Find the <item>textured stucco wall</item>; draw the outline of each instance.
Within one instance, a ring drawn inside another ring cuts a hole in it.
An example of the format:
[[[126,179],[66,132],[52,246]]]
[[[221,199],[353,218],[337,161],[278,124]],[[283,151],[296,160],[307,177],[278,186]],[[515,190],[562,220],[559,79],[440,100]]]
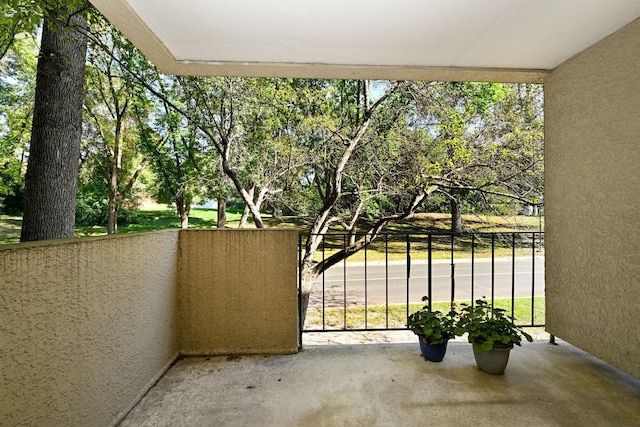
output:
[[[135,235],[0,246],[0,425],[77,426],[104,426],[114,423],[153,383],[175,359],[178,353],[176,288],[177,270],[178,230]]]
[[[181,231],[179,258],[180,271],[179,275],[181,350],[184,354],[256,354],[293,353],[297,351],[297,284],[296,280],[297,256],[297,230],[185,230]]]
[[[552,72],[545,82],[545,194],[547,331],[640,378],[640,249],[640,20],[636,20],[616,33],[564,63]]]

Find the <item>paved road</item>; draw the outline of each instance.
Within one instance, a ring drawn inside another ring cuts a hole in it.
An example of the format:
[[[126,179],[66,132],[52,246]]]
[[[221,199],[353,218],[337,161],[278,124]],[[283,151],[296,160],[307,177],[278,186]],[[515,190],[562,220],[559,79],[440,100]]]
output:
[[[423,295],[427,295],[428,283],[428,270],[426,261],[413,261],[411,265],[410,279],[407,281],[407,268],[404,262],[389,263],[388,270],[384,264],[369,263],[365,269],[363,263],[338,264],[324,274],[324,293],[325,307],[342,307],[346,296],[347,305],[364,305],[365,301],[369,305],[385,304],[387,297],[389,304],[407,303],[407,282],[409,286],[409,299],[411,303],[420,302]],[[515,297],[538,296],[544,296],[544,256],[533,258],[529,257],[516,258],[514,270],[511,258],[496,258],[494,265],[494,294],[496,298],[511,297],[512,282],[515,281]],[[452,268],[450,261],[434,261],[432,268],[432,301],[450,301],[452,292],[452,269],[454,273],[455,300],[471,300],[471,279],[472,265],[470,260],[458,259]],[[474,298],[491,297],[492,279],[492,260],[477,259],[473,265],[474,287]],[[322,307],[323,278],[319,277],[314,286],[310,301],[311,306]]]

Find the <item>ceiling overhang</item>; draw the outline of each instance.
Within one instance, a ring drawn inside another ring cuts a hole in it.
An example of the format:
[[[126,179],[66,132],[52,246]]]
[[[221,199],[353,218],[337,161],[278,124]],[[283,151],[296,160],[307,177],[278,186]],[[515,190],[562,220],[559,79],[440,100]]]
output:
[[[180,0],[92,0],[93,4],[162,71],[168,74],[322,78],[542,82],[546,73],[571,57],[606,37],[640,16],[640,0],[364,0]]]

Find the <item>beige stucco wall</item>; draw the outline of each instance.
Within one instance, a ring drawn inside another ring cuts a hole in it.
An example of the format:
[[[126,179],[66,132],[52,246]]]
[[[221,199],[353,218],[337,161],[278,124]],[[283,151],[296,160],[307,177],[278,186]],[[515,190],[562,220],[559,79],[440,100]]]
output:
[[[545,202],[546,255],[546,322],[548,331],[640,378],[640,228],[640,20],[636,20],[616,33],[556,68],[545,81]]]
[[[180,239],[179,271],[181,350],[183,354],[280,354],[296,352],[298,347],[296,259],[297,255],[297,231],[293,230],[182,230]]]
[[[170,230],[141,234],[78,240],[65,240],[0,246],[0,425],[85,426],[103,426],[115,424],[155,382],[180,354],[256,354],[295,353],[298,347],[297,310],[297,232],[293,230]]]
[[[178,230],[135,235],[0,246],[0,425],[64,426],[103,426],[112,424],[129,409],[175,359],[179,353],[176,319],[176,294]]]

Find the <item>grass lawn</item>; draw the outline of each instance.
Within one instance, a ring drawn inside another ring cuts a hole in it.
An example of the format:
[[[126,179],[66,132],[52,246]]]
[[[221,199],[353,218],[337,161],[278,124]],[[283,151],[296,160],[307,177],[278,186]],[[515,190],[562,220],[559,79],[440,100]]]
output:
[[[145,232],[164,229],[171,229],[180,228],[180,221],[174,208],[161,205],[153,205],[140,208],[133,223],[118,226],[118,233],[123,234]],[[15,243],[19,242],[22,218],[18,216],[12,216],[0,215],[0,243]],[[192,208],[188,224],[190,228],[216,228],[217,210]],[[83,237],[107,235],[107,226],[76,226],[75,233],[76,237]],[[237,227],[242,213],[234,210],[227,210],[227,226],[233,228]]]
[[[385,233],[389,233],[389,237],[381,236],[366,249],[350,257],[351,261],[381,261],[385,260],[385,252],[390,261],[406,259],[407,247],[406,239],[401,234],[409,233],[414,234],[410,243],[410,251],[414,259],[427,258],[428,241],[425,233],[438,233],[447,232],[450,228],[450,214],[422,213],[386,228]],[[540,224],[538,217],[517,216],[508,217],[467,215],[463,217],[465,230],[479,232],[538,231]],[[179,228],[180,222],[174,208],[161,205],[151,205],[140,209],[133,223],[120,225],[117,231],[122,234],[142,232],[155,230]],[[0,219],[0,243],[19,243],[21,217],[2,215]],[[193,208],[190,213],[189,228],[215,228],[217,219],[217,210]],[[308,219],[296,217],[273,218],[268,216],[263,219],[267,227],[292,228],[303,231],[307,229]],[[328,235],[316,255],[317,260],[327,257],[339,250],[344,244],[344,237],[336,235]],[[438,259],[450,259],[451,249],[451,238],[447,236],[435,236],[432,240],[433,258]],[[454,243],[455,257],[471,257],[471,237],[456,237]],[[491,255],[491,238],[487,235],[475,240],[475,257],[487,257]],[[107,235],[106,226],[76,226],[76,237]],[[496,256],[508,256],[512,254],[510,241],[502,241],[500,236],[495,241]],[[228,209],[226,228],[237,228],[241,217],[242,211]],[[516,244],[516,255],[531,254],[531,248],[527,242],[525,248]],[[253,223],[249,221],[248,226],[253,228]],[[366,229],[365,223],[359,229]],[[338,229],[329,232],[338,233]]]
[[[346,311],[342,308],[326,308],[324,315],[324,329],[329,330],[353,329],[404,328],[408,314],[416,311],[423,307],[423,303],[407,304],[388,305],[388,310],[384,305],[368,306],[366,312],[364,306],[347,307]],[[531,321],[531,298],[515,298],[514,303],[516,324],[545,324],[545,297],[535,297],[534,302],[534,317]],[[307,311],[304,330],[323,329],[322,310],[310,307]],[[507,315],[511,316],[511,299],[495,299],[495,307],[507,309]],[[439,310],[447,313],[450,307],[448,302],[432,302],[432,310]],[[470,300],[456,302],[458,306],[462,303],[470,304]]]
[[[0,215],[0,243],[18,243],[19,241],[22,223],[22,218],[17,216]]]
[[[150,207],[143,207],[137,212],[135,222],[128,224],[118,226],[118,232],[122,234],[144,232],[165,229],[169,229],[180,228],[180,221],[174,209],[161,206],[162,205],[154,205]],[[212,209],[199,209],[195,208],[190,211],[189,228],[215,228],[217,219],[217,211]],[[103,235],[107,234],[107,226],[76,226],[76,233],[77,237]],[[227,212],[228,219],[239,221],[241,213]]]

